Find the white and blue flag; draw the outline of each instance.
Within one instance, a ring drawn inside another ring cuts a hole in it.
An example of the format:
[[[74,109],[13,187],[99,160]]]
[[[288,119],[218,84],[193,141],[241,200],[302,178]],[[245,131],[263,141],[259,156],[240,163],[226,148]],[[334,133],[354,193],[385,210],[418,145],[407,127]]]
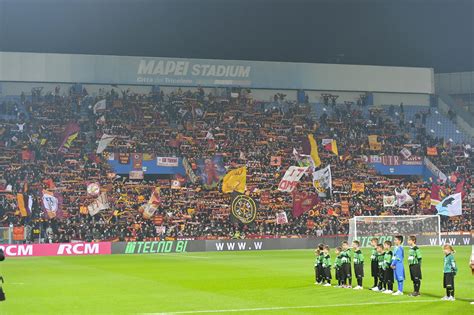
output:
[[[455,193],[457,194],[450,195],[445,198],[439,203],[436,206],[439,215],[450,216],[455,216],[462,215],[462,194],[460,193]]]

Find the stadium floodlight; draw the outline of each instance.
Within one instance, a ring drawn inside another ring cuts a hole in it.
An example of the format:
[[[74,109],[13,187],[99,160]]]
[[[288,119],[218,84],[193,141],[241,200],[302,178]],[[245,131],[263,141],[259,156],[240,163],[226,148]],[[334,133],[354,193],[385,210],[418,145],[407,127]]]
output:
[[[356,216],[349,220],[349,241],[358,240],[361,242],[361,246],[368,247],[372,238],[377,237],[381,243],[386,240],[393,241],[394,235],[402,235],[406,240],[408,236],[413,235],[417,237],[417,245],[437,245],[441,244],[441,234],[440,217],[437,215],[414,215],[412,216]]]

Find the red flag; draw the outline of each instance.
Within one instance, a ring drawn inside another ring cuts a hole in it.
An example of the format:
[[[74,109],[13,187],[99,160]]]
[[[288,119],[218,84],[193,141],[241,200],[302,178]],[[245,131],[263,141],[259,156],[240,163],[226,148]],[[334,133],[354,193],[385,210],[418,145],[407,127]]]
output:
[[[440,193],[440,186],[435,184],[432,184],[431,191],[431,198],[430,196],[431,204],[431,209],[434,213],[436,210],[436,205],[440,202],[441,198]]]
[[[461,199],[464,198],[464,197],[466,193],[464,189],[465,180],[463,178],[463,180],[459,182],[456,186],[456,190],[455,193],[461,193]]]
[[[293,196],[293,217],[297,217],[310,210],[317,204],[321,201],[320,200],[319,197],[315,194],[304,192],[300,192],[294,191]]]
[[[133,153],[132,156],[133,169],[136,170],[142,170],[143,156],[141,153]]]
[[[270,165],[273,166],[281,166],[281,156],[271,156]]]

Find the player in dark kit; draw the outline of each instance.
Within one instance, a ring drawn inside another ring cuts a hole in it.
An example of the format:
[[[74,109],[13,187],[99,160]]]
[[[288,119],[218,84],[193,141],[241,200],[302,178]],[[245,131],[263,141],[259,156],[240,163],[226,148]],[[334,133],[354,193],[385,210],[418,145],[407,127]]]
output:
[[[319,244],[318,247],[319,253],[318,262],[318,266],[317,266],[319,273],[318,271],[319,276],[317,281],[319,285],[320,284],[324,284],[324,272],[323,268],[324,252],[324,244]]]
[[[357,281],[357,286],[353,288],[355,289],[353,290],[361,290],[363,289],[362,282],[363,284],[364,270],[364,256],[361,250],[360,249],[360,242],[356,240],[352,244],[354,252],[353,256],[354,266],[354,271]]]
[[[330,258],[329,251],[330,250],[328,245],[324,245],[324,249],[323,252],[324,254],[322,263],[323,277],[324,275],[323,283],[324,281],[327,282],[323,285],[326,286],[331,286],[331,278],[332,280],[331,273],[331,262]]]
[[[378,267],[378,263],[377,254],[378,256],[377,250],[378,238],[372,238],[371,241],[372,250],[371,255],[371,276],[372,276],[374,280],[374,284],[371,290],[373,290],[378,287],[378,276],[379,272]]]
[[[384,260],[385,253],[384,252],[383,245],[378,243],[376,247],[377,251],[378,272],[378,287],[373,288],[372,291],[378,292],[380,291],[381,292],[385,291],[386,287],[386,284],[384,280],[384,270],[383,268],[385,263]]]
[[[420,249],[416,246],[416,237],[411,235],[408,239],[408,244],[410,247],[408,254],[408,260],[410,272],[411,279],[414,285],[414,292],[408,296],[419,296],[420,294],[421,281],[422,277],[421,267],[422,257]]]
[[[393,292],[394,273],[390,266],[391,266],[393,255],[393,251],[392,253],[391,248],[392,244],[391,241],[385,241],[384,244],[384,251],[385,249],[384,260],[383,268],[384,274],[383,274],[385,285],[386,283],[387,289],[382,293],[387,294],[392,294]]]
[[[319,244],[316,250],[315,251],[316,258],[315,261],[315,284],[322,284],[323,279],[322,262],[324,255],[323,251],[324,247],[324,244]]]
[[[342,258],[341,257],[342,267],[341,265],[343,280],[343,287],[346,288],[352,288],[352,278],[351,257],[351,251],[350,249],[347,241],[343,241],[342,244],[342,250],[341,254]]]
[[[3,282],[3,278],[0,274],[0,301],[4,301],[5,299],[5,295],[2,286]],[[5,257],[4,253],[2,249],[0,249],[0,261],[2,261],[6,258]]]

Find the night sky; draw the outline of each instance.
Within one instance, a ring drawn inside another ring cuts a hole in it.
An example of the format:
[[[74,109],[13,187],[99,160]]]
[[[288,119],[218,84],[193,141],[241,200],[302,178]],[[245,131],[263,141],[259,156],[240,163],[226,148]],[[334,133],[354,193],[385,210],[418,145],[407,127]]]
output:
[[[361,64],[405,66],[434,67],[436,72],[474,71],[473,39],[474,35],[474,0],[321,0],[317,1],[303,0],[131,0],[127,1],[97,0],[0,0],[0,51],[43,52],[148,56],[219,59],[231,59]]]

